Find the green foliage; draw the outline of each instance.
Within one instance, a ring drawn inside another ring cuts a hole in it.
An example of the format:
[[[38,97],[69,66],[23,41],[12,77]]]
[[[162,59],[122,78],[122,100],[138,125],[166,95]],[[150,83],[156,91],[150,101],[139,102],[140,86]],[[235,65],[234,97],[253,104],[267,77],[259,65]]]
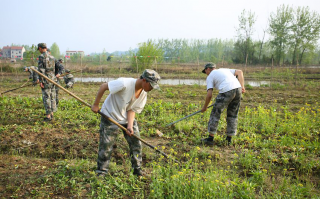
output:
[[[292,29],[291,42],[291,46],[293,50],[292,59],[292,64],[296,64],[297,61],[301,65],[303,58],[304,53],[307,51],[313,52],[314,50],[320,35],[320,16],[316,11],[311,12],[308,7],[298,7],[294,12],[294,16],[292,22],[291,31]]]
[[[61,55],[60,52],[59,47],[55,41],[50,48],[51,54],[53,56],[57,59],[59,59]]]
[[[301,66],[301,64],[304,59],[304,55],[315,56],[313,53],[317,45],[318,40],[320,35],[320,16],[317,12],[309,10],[309,7],[299,7],[295,9],[289,6],[281,5],[277,10],[276,14],[272,13],[269,19],[269,32],[272,37],[271,44],[275,51],[274,55],[275,61],[278,64],[287,62],[289,64],[295,64],[298,62]],[[286,60],[286,56],[288,60],[290,57],[292,61]],[[307,62],[310,61],[310,58],[305,61]]]
[[[248,60],[253,60],[254,48],[253,44],[252,37],[254,30],[254,25],[256,20],[255,13],[254,13],[250,11],[246,12],[244,9],[238,19],[239,21],[239,26],[237,29],[237,40],[235,44],[235,55],[234,62],[237,63],[247,63]]]
[[[151,68],[152,65],[156,63],[161,63],[161,62],[163,58],[163,51],[156,43],[151,40],[149,40],[146,42],[140,43],[138,52],[135,54],[131,61],[132,66],[132,70],[140,71],[141,73],[144,69],[148,68]]]
[[[32,45],[32,46],[27,49],[26,50],[23,55],[24,60],[26,64],[24,65],[32,65],[36,66],[37,64],[37,58],[39,57],[40,53],[37,49],[37,45],[35,44]]]

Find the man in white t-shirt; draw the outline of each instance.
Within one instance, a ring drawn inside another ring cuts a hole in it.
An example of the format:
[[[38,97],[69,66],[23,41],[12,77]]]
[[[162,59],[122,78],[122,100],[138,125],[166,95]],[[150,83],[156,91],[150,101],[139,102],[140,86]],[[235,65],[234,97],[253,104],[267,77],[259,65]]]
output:
[[[214,144],[214,135],[216,134],[221,114],[226,107],[227,109],[227,129],[226,133],[227,135],[226,139],[229,146],[230,145],[232,136],[236,135],[238,115],[239,107],[240,109],[241,94],[245,93],[244,80],[243,72],[241,70],[231,69],[216,69],[216,65],[212,63],[207,63],[202,71],[203,73],[207,74],[207,93],[204,106],[200,112],[205,112],[212,98],[212,94],[213,88],[219,89],[219,94],[217,95],[216,100],[213,107],[208,124],[209,137],[201,139],[202,143],[206,145],[213,146]]]
[[[128,78],[122,78],[102,84],[98,92],[94,103],[91,108],[93,112],[97,113],[99,110],[99,103],[105,91],[109,90],[110,92],[103,105],[100,111],[109,117],[116,121],[127,129],[126,133],[123,131],[125,138],[129,144],[131,161],[134,175],[140,176],[144,175],[141,170],[142,152],[141,142],[136,138],[132,136],[134,134],[139,137],[140,137],[138,126],[134,115],[142,111],[146,103],[147,97],[147,93],[153,89],[159,89],[158,83],[160,79],[159,74],[153,70],[146,69],[141,76],[140,79]],[[97,175],[103,175],[107,174],[114,143],[118,134],[119,127],[103,117],[101,117],[100,130],[100,139],[97,163]]]

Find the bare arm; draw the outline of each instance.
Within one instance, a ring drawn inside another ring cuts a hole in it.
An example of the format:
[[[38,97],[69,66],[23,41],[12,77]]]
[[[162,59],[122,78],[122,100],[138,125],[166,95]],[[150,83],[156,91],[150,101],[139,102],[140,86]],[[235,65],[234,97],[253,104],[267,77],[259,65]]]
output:
[[[247,92],[245,90],[244,82],[244,78],[242,70],[236,70],[235,72],[235,76],[238,76],[238,81],[239,81],[242,88],[242,93],[243,93]]]
[[[209,89],[207,92],[206,99],[205,98],[205,103],[201,111],[201,112],[205,112],[206,111],[209,104],[212,98],[212,95],[213,89]]]
[[[96,96],[94,103],[91,108],[92,111],[96,113],[99,111],[99,104],[101,99],[103,95],[106,90],[109,90],[108,85],[108,83],[105,83],[101,85]]]
[[[133,129],[133,123],[135,116],[135,112],[131,110],[127,111],[127,121],[128,119],[127,131],[126,133],[130,136],[132,136],[134,134]]]

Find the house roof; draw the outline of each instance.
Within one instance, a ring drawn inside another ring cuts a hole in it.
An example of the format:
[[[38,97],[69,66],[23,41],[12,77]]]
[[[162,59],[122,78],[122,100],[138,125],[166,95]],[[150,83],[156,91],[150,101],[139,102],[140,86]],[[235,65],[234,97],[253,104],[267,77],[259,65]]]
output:
[[[7,49],[16,50],[22,50],[23,48],[24,47],[14,46],[4,46],[3,49]]]
[[[14,50],[22,50],[24,48],[22,47],[16,46],[12,46],[11,49]]]

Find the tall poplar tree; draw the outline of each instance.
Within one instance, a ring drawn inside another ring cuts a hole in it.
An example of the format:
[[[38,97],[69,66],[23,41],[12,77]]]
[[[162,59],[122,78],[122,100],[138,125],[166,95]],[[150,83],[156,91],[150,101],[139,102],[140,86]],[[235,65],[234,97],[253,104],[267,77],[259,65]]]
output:
[[[320,18],[319,14],[314,11],[313,12],[309,10],[309,7],[299,7],[294,11],[294,15],[291,28],[292,32],[291,37],[291,42],[293,50],[292,59],[292,63],[295,64],[298,62],[301,64],[304,55],[306,51],[314,51],[316,47],[318,39],[319,39],[320,27]]]
[[[293,10],[290,6],[281,5],[281,6],[277,8],[277,12],[275,13],[271,13],[270,17],[269,18],[269,27],[268,31],[271,36],[270,44],[271,44],[275,51],[275,62],[279,65],[282,59],[284,63],[284,58],[286,49],[289,45],[290,39],[291,24],[293,17]]]
[[[58,46],[56,42],[54,42],[50,48],[51,52],[51,55],[55,57],[57,59],[61,58],[60,57],[60,51]]]
[[[254,30],[254,25],[256,21],[256,17],[254,12],[243,10],[241,14],[238,18],[239,22],[239,27],[235,30],[237,30],[237,40],[235,44],[236,58],[237,62],[243,63],[247,62],[246,61],[247,56],[249,60],[254,58],[250,56],[254,53],[252,51],[254,50],[253,46],[252,37]]]

